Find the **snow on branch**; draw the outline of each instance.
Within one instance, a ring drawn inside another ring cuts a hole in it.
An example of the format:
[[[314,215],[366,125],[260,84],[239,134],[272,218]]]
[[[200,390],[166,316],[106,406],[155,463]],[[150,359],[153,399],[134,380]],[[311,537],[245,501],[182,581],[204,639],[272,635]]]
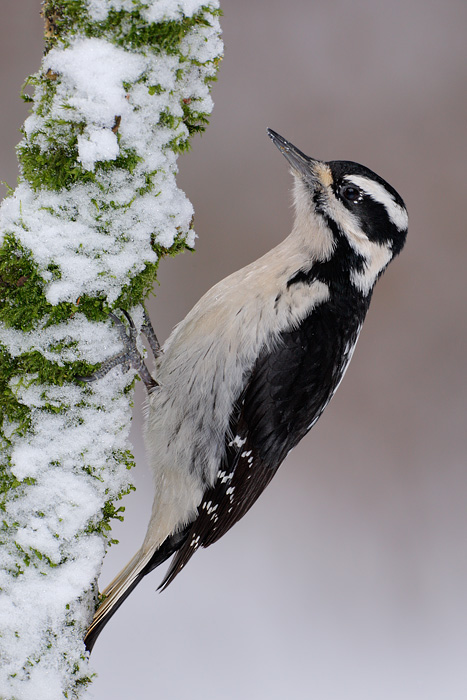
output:
[[[134,373],[116,369],[100,381],[85,386],[75,378],[92,372],[96,365],[122,349],[118,333],[107,317],[112,308],[131,309],[136,322],[142,323],[141,303],[152,287],[160,257],[193,246],[192,206],[175,182],[177,154],[187,149],[191,135],[205,128],[212,106],[208,85],[214,80],[221,52],[218,0],[46,0],[43,11],[46,22],[46,52],[40,71],[28,80],[36,87],[31,114],[25,122],[19,150],[21,182],[0,207],[0,389],[2,461],[0,475],[0,698],[7,700],[50,700],[81,697],[92,676],[82,639],[95,607],[96,584],[108,540],[111,518],[122,518],[118,500],[132,488],[128,477],[132,459],[128,441]]]

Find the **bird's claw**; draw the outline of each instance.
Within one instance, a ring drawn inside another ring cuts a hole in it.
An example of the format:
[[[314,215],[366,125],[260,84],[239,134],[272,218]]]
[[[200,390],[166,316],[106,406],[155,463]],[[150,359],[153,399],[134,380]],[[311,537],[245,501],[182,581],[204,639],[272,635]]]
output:
[[[124,347],[124,352],[118,354],[103,362],[98,370],[91,375],[77,377],[78,381],[89,382],[93,382],[103,377],[112,369],[116,366],[121,366],[123,371],[126,372],[132,368],[136,370],[146,387],[148,391],[153,390],[158,385],[149,372],[139,351],[136,344],[137,334],[136,327],[130,315],[127,311],[122,309],[121,312],[125,317],[129,325],[127,325],[114,313],[110,311],[109,316],[117,326],[118,331]],[[153,330],[152,332],[160,353],[160,348]],[[145,313],[145,326],[147,326],[148,318]],[[152,328],[149,321],[150,328]]]

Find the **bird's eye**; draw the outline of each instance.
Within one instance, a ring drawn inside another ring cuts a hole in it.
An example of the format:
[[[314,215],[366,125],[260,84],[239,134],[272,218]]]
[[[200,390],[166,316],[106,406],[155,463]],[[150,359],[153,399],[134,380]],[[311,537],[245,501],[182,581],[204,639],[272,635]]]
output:
[[[361,200],[362,194],[361,190],[357,187],[350,185],[345,185],[341,187],[340,192],[341,196],[348,201],[353,202],[357,202]]]

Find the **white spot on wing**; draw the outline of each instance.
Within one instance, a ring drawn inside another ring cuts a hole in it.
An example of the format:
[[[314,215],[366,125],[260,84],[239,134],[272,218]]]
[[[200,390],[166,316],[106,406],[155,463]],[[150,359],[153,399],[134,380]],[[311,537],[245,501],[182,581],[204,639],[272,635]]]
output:
[[[226,471],[219,470],[217,476],[221,483],[225,483],[229,481],[233,478],[234,473],[233,471],[229,473],[225,472]]]
[[[229,442],[229,447],[233,447],[234,446],[240,448],[245,444],[246,440],[246,438],[242,438],[241,439],[239,435],[236,435],[233,440]]]

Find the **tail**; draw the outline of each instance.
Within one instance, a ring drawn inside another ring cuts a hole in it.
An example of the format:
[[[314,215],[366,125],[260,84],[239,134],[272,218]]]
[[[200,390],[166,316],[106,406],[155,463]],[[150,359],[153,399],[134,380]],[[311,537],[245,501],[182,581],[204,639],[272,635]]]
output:
[[[86,650],[91,651],[101,631],[120,606],[146,574],[153,570],[165,561],[180,548],[187,538],[188,529],[175,534],[166,539],[156,551],[140,549],[124,568],[113,580],[102,593],[104,599],[98,608],[84,639]]]

